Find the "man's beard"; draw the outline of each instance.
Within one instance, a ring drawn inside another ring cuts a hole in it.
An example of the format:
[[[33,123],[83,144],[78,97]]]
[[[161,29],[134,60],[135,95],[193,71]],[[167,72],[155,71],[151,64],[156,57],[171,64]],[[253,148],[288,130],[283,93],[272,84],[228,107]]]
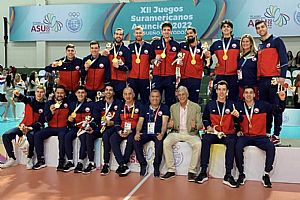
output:
[[[196,38],[194,37],[193,38],[189,38],[188,37],[187,42],[190,44],[196,41]]]

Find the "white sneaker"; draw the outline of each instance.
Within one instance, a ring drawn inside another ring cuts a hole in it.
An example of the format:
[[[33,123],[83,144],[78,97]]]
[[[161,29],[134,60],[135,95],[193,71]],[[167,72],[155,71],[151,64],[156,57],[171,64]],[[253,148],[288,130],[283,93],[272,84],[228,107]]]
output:
[[[8,168],[14,166],[18,165],[17,164],[16,160],[15,160],[12,158],[8,158],[8,159],[4,164],[0,164],[0,168],[5,169],[3,168]]]
[[[27,158],[27,162],[26,167],[27,170],[31,170],[33,167],[33,159],[31,158]]]

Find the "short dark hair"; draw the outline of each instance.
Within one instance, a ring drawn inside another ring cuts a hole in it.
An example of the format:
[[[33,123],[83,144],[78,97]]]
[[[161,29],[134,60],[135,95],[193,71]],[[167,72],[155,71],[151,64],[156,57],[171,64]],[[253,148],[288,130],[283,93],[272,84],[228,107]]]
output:
[[[56,92],[58,88],[59,89],[64,89],[62,90],[66,91],[64,86],[62,85],[57,85],[54,91]]]
[[[260,24],[263,23],[267,26],[267,24],[265,20],[259,19],[261,20],[256,20],[255,23],[255,27]]]
[[[221,30],[225,24],[229,25],[233,30],[233,25],[232,21],[231,21],[227,19],[226,19],[222,21],[220,26]]]
[[[97,44],[99,48],[100,46],[100,45],[98,41],[93,40],[93,42],[92,40],[89,44],[90,48],[91,46],[96,44],[96,46]]]
[[[166,21],[162,23],[161,28],[162,29],[165,27],[170,27],[172,31],[172,26],[171,22]]]
[[[219,85],[226,85],[226,89],[228,90],[228,83],[224,80],[222,80],[218,82],[216,86],[217,89]]]
[[[160,94],[161,95],[160,91],[157,89],[152,89],[150,93],[151,95],[152,92],[156,92]]]
[[[109,83],[107,83],[106,85],[105,83],[105,88],[108,87],[112,87],[114,92],[115,90],[115,88],[113,84]]]
[[[195,27],[190,26],[186,28],[185,32],[187,32],[188,30],[192,30],[196,35],[197,32]]]
[[[253,89],[251,90],[255,91],[255,88],[254,87],[249,85],[245,85],[243,88],[243,92],[244,91],[247,89]]]
[[[73,44],[68,44],[65,49],[68,50],[66,49],[71,48],[75,49],[75,45]]]
[[[85,90],[83,91],[87,92],[87,89],[82,85],[81,85],[76,89],[76,93],[78,90]]]

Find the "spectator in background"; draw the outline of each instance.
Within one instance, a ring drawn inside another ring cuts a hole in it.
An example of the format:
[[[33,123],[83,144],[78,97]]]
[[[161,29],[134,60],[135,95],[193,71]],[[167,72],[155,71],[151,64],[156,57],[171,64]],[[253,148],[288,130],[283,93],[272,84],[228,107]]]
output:
[[[16,73],[15,76],[14,81],[14,85],[15,89],[19,91],[22,95],[24,95],[24,91],[26,88],[25,82],[23,81],[20,74],[18,73]]]
[[[298,51],[294,59],[293,58],[292,66],[297,67],[295,68],[300,68],[300,51]]]
[[[5,93],[5,97],[7,100],[7,104],[5,108],[5,110],[3,114],[3,120],[6,121],[8,120],[8,112],[10,105],[12,106],[12,110],[14,118],[17,119],[16,114],[16,106],[13,97],[13,93],[12,93],[14,89],[14,82],[11,74],[6,76],[6,81],[4,85],[4,90],[3,90]]]
[[[296,88],[294,95],[294,106],[296,109],[300,109],[300,97],[299,99],[300,95],[300,75],[299,73],[296,77],[294,85]]]
[[[4,68],[0,73],[0,102],[4,102],[6,101],[5,97],[4,86],[6,81],[7,71],[8,71],[7,68]]]
[[[53,94],[54,87],[55,85],[54,78],[55,78],[53,74],[52,73],[48,73],[46,76],[46,83],[45,81],[44,85],[46,88],[46,95],[47,99],[49,99],[49,95],[52,94]]]
[[[8,70],[8,73],[11,74],[12,74],[13,79],[14,79],[17,72],[17,70],[15,66],[10,66]]]
[[[38,73],[36,71],[32,71],[29,77],[28,88],[28,94],[29,96],[33,96],[35,95],[35,91],[37,86],[40,85],[39,79],[38,77]]]
[[[290,68],[294,67],[293,62],[294,59],[292,51],[288,51],[287,53],[288,61],[288,68]]]

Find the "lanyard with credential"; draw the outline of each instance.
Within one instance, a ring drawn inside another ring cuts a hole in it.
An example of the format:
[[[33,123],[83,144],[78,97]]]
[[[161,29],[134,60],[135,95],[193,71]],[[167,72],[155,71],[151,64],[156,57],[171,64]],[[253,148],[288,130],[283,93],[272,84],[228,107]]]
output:
[[[250,112],[250,116],[246,105],[244,102],[244,107],[245,111],[249,124],[249,128],[252,128],[252,122],[251,122],[253,114],[255,104],[253,104],[253,107],[252,105]]]
[[[133,119],[135,108],[135,104],[133,104],[131,116],[131,119]],[[124,115],[125,121],[127,118],[126,109],[126,105],[124,105]],[[127,107],[129,111],[129,107],[127,105]]]
[[[110,104],[109,105],[106,101],[105,106],[105,113],[103,117],[106,118],[107,115],[112,105],[112,103]]]
[[[155,111],[154,121],[155,123],[157,119],[157,116],[160,110],[160,105],[157,110],[156,109],[156,113],[155,110],[153,110],[153,114],[154,114]],[[150,107],[149,111],[149,115],[148,122],[151,122],[151,118],[150,115],[151,117],[150,111],[152,110]]]
[[[226,103],[225,101],[222,109],[222,113],[221,114],[220,109],[217,99],[216,101],[218,112],[218,114],[221,115],[220,124],[221,128],[222,127],[223,115],[224,117]]]

